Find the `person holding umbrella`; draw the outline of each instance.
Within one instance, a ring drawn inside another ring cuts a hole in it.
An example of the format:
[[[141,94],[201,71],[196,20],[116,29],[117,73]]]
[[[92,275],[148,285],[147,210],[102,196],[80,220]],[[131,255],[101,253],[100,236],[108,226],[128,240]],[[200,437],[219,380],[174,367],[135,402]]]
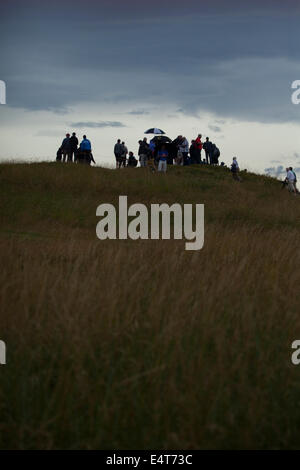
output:
[[[164,172],[164,174],[167,170],[167,164],[168,152],[165,145],[162,145],[161,149],[158,152],[158,157],[159,161],[158,166],[158,172]]]

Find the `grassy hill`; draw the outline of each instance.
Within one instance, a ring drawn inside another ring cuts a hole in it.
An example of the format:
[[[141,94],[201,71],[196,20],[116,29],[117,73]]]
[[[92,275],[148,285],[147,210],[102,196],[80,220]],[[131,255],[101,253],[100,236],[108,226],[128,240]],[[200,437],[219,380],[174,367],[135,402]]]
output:
[[[300,396],[300,368],[291,364],[291,342],[300,338],[299,298],[300,272],[299,232],[300,226],[300,199],[282,190],[275,179],[245,173],[241,184],[233,181],[230,172],[224,168],[196,167],[172,167],[166,175],[153,174],[143,169],[113,170],[72,165],[42,163],[38,164],[0,164],[0,242],[1,246],[0,301],[0,338],[7,344],[7,364],[0,367],[0,448],[148,449],[255,448],[299,448]],[[198,252],[184,251],[184,240],[99,241],[96,237],[96,207],[103,202],[118,204],[118,195],[128,195],[128,203],[205,203],[205,247]]]

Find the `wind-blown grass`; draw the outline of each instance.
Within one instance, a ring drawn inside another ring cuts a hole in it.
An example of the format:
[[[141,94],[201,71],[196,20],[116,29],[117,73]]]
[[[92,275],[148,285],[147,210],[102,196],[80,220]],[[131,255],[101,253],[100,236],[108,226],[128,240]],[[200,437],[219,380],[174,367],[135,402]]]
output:
[[[299,427],[300,369],[291,364],[291,342],[300,338],[300,324],[298,292],[300,283],[299,226],[300,199],[280,190],[279,183],[270,178],[245,173],[242,185],[233,181],[229,172],[220,168],[172,168],[167,175],[152,175],[141,168],[116,171],[72,165],[39,164],[35,165],[7,165],[0,165],[1,209],[0,337],[7,344],[7,364],[0,367],[0,448],[134,449],[299,448]],[[128,195],[129,202],[205,203],[205,246],[199,253],[184,251],[184,241],[100,241],[96,239],[96,207],[103,202],[117,203],[119,195]]]

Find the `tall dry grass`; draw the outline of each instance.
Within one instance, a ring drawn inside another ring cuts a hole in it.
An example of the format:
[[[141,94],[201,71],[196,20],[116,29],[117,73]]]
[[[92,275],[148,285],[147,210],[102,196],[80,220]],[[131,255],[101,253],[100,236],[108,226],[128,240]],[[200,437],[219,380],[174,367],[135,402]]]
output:
[[[300,337],[300,325],[298,293],[300,283],[297,210],[300,201],[279,190],[276,182],[246,174],[243,185],[235,185],[226,172],[210,169],[181,172],[174,168],[166,178],[151,178],[144,172],[118,172],[43,165],[31,166],[8,166],[0,169],[2,184],[2,228],[0,242],[1,267],[0,280],[0,337],[7,343],[7,365],[0,368],[0,448],[38,448],[198,449],[203,448],[298,448],[300,369],[291,364],[291,342]],[[118,194],[128,194],[130,200],[137,202],[206,202],[205,247],[199,252],[184,251],[184,241],[98,241],[95,235],[95,209],[100,202],[116,202]],[[14,207],[20,208],[16,217],[13,212]]]

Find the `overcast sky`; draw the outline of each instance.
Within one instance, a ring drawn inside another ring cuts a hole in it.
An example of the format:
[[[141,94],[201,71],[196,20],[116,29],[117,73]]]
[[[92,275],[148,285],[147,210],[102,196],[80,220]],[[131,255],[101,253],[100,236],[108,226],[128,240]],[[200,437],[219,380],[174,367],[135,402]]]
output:
[[[229,163],[235,155],[243,167],[262,172],[266,169],[275,174],[280,174],[280,165],[300,166],[300,107],[291,103],[291,83],[300,78],[300,55],[299,36],[300,8],[295,1],[201,1],[185,0],[159,1],[53,0],[49,2],[29,0],[12,0],[1,4],[0,31],[0,79],[7,83],[7,105],[0,105],[0,158],[53,160],[66,132],[76,131],[79,137],[85,132],[92,141],[97,163],[114,164],[113,146],[117,138],[125,139],[130,150],[137,151],[137,142],[146,128],[156,126],[162,128],[173,139],[181,132],[190,140],[200,133],[211,138],[220,148],[222,160]]]

